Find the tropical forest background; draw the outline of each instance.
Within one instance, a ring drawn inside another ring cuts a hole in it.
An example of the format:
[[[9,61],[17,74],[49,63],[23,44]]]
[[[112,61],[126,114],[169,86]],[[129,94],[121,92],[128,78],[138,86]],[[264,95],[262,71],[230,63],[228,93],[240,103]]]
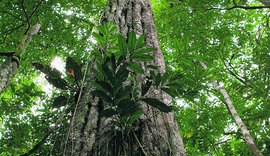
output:
[[[238,114],[249,130],[259,150],[265,155],[270,155],[270,30],[269,25],[270,9],[264,6],[260,1],[252,0],[151,0],[154,17],[160,43],[166,62],[166,68],[180,81],[178,96],[174,100],[174,111],[181,135],[188,155],[214,155],[218,156],[225,155],[252,155],[246,143],[242,134],[226,106],[225,100],[221,93],[213,86],[212,81],[225,88]],[[0,95],[0,155],[18,155],[29,151],[44,135],[47,129],[57,121],[62,112],[62,108],[52,108],[55,99],[62,91],[51,85],[44,79],[44,75],[33,67],[32,62],[51,65],[65,74],[64,67],[67,56],[71,57],[85,68],[95,42],[92,35],[98,25],[106,4],[106,0],[89,0],[85,1],[77,0],[0,0],[0,52],[18,52],[18,45],[24,38],[24,33],[30,29],[30,25],[41,24],[40,30],[34,35],[24,51],[19,52],[21,59],[19,70],[6,91]],[[42,147],[41,154],[50,151],[53,147],[54,142],[47,141]],[[204,62],[207,66],[207,70],[203,68],[200,62]],[[4,62],[5,57],[0,56],[0,64]]]

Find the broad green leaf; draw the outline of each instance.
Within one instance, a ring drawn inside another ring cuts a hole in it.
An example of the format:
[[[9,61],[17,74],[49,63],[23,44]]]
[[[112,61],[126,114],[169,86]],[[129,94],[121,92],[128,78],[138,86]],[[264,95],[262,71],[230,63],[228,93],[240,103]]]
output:
[[[110,33],[116,33],[117,32],[117,28],[116,25],[112,22],[108,22],[108,29]]]
[[[156,108],[163,112],[170,112],[172,111],[172,107],[170,106],[168,106],[164,103],[156,99],[152,98],[142,98],[144,99],[139,99],[142,101],[150,105],[151,106]]]
[[[147,80],[145,84],[142,83],[141,90],[141,95],[143,96],[147,93],[150,88],[152,84],[152,81],[148,80]]]
[[[104,81],[96,81],[96,85],[97,84],[106,91],[111,94],[112,94],[113,90],[112,87],[108,82]]]
[[[147,65],[146,68],[156,70],[158,70],[158,67],[154,65]]]
[[[189,67],[192,67],[193,65],[193,64],[192,60],[183,58],[181,59],[182,61],[181,62],[185,65]]]
[[[160,81],[162,87],[166,82],[170,81],[169,80],[169,76],[170,76],[168,72],[165,72],[161,77],[161,83]]]
[[[137,49],[141,48],[145,46],[145,36],[143,33],[138,39],[136,42],[135,50],[136,49]]]
[[[103,47],[104,47],[106,42],[104,38],[102,36],[95,32],[92,33],[92,34],[95,39],[100,46]]]
[[[113,71],[115,72],[117,67],[115,55],[112,53],[111,56],[111,62]]]
[[[119,76],[115,76],[118,78],[115,80],[114,86],[118,86],[123,85],[127,78],[128,78],[129,72],[130,71],[126,70]]]
[[[95,90],[91,92],[91,94],[98,97],[106,102],[111,103],[113,103],[112,98],[109,96],[104,92],[100,90]]]
[[[114,82],[114,78],[113,74],[106,64],[102,64],[102,69],[105,75],[108,79],[109,81],[113,83]]]
[[[118,66],[125,61],[126,57],[125,55],[120,55],[120,56],[117,61],[117,66]]]
[[[157,73],[154,77],[153,79],[156,87],[158,87],[160,85],[161,81],[161,74],[159,73]]]
[[[163,87],[160,89],[165,92],[171,96],[174,97],[178,96],[177,91],[176,93],[175,89]]]
[[[119,34],[118,39],[119,49],[122,54],[122,55],[126,55],[127,53],[127,45],[125,37]]]
[[[130,58],[136,60],[137,61],[141,61],[145,62],[149,61],[153,61],[154,59],[152,56],[144,54],[140,55],[131,56]]]
[[[114,34],[110,36],[109,36],[108,40],[112,42],[119,40],[118,39],[118,34]],[[118,50],[120,48],[116,47],[118,48],[114,48]]]
[[[99,71],[95,69],[92,69],[93,72],[95,76],[98,80],[103,80],[104,77],[102,73]]]
[[[134,56],[141,56],[143,54],[147,54],[156,50],[156,48],[151,47],[149,48],[140,49],[136,51],[131,55]]]
[[[124,91],[124,90],[121,85],[117,91],[116,89],[115,99],[114,97],[114,102],[117,106],[123,99],[125,101],[129,99],[130,99],[130,94],[129,96],[130,93]]]
[[[140,109],[138,110],[137,110],[131,114],[129,118],[128,119],[128,124],[132,124],[134,121],[138,120],[143,113],[144,112]]]
[[[125,86],[124,88],[122,87],[118,90],[115,96],[115,102],[116,100],[115,104],[119,104],[119,102],[123,100],[125,101],[131,98],[131,96],[130,96],[132,91],[132,87],[130,86]]]
[[[144,72],[143,68],[139,65],[135,63],[131,62],[129,62],[128,65],[129,69],[134,72],[136,73],[140,73],[143,74]]]
[[[133,53],[135,47],[136,41],[136,35],[134,31],[133,31],[129,33],[128,38],[128,49],[130,53]]]
[[[104,26],[100,25],[102,26],[98,26],[97,28],[100,33],[104,35],[107,35],[106,31]]]
[[[127,69],[127,65],[125,62],[124,65],[123,63],[117,71],[115,77],[117,78],[116,81],[122,82],[126,80],[128,76],[129,72]]]
[[[110,61],[111,58],[107,56],[106,56],[105,60],[103,64],[109,67],[110,65],[109,64],[111,64],[111,60]],[[109,63],[109,62],[110,62],[110,63]]]

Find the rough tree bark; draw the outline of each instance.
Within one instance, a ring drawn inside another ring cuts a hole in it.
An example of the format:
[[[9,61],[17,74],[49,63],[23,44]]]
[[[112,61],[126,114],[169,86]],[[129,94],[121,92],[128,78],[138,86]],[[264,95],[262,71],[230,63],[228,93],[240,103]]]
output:
[[[5,92],[6,87],[10,84],[12,79],[17,72],[17,71],[19,64],[19,58],[15,56],[13,56],[6,58],[6,59],[0,67],[0,95],[4,90]]]
[[[249,131],[241,119],[236,110],[230,98],[230,97],[224,87],[218,85],[216,81],[212,81],[212,84],[215,88],[217,90],[222,94],[225,99],[226,104],[232,116],[237,124],[239,128],[242,132],[244,136],[244,138],[249,147],[249,148],[255,156],[263,156],[261,152],[258,149],[255,143],[253,138],[250,134]],[[200,63],[205,71],[206,69],[207,71],[207,66],[204,62],[200,61]]]
[[[119,145],[114,144],[117,138],[114,137],[114,131],[112,127],[107,124],[111,121],[108,119],[99,119],[98,114],[101,103],[98,102],[98,99],[94,98],[90,95],[92,88],[89,82],[91,78],[91,72],[86,79],[87,84],[84,93],[77,104],[71,125],[65,142],[64,155],[69,155],[84,156],[89,155],[93,156],[122,155],[142,155],[165,156],[169,155],[178,156],[184,156],[185,154],[184,146],[180,135],[178,131],[178,126],[174,118],[173,113],[163,113],[147,105],[143,105],[143,109],[145,113],[142,117],[139,127],[130,142],[127,138],[122,138],[123,142]],[[138,35],[145,33],[147,45],[157,48],[153,55],[156,60],[152,63],[158,66],[161,73],[165,71],[164,59],[159,46],[156,29],[154,24],[153,15],[149,0],[108,0],[107,7],[102,20],[103,22],[112,21],[117,25],[119,31],[125,36],[131,31],[133,31]],[[147,97],[158,98],[169,105],[171,102],[171,97],[160,91],[152,89]],[[117,151],[116,155],[115,150],[116,146],[122,146],[122,151]],[[142,76],[138,81],[143,81]]]

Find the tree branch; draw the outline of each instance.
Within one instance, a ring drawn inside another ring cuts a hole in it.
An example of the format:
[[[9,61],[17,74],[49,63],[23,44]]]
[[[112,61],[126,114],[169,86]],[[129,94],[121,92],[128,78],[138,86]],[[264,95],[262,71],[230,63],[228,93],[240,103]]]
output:
[[[228,64],[228,65],[223,61],[222,61],[227,71],[228,69],[229,73],[229,74],[233,76],[240,82],[244,85],[248,87],[253,88],[251,85],[247,84],[247,83],[244,77],[240,76],[232,65],[229,61],[225,60]],[[228,66],[229,64],[229,68]]]
[[[20,3],[22,3],[21,6],[22,4],[22,9],[25,15],[26,20],[27,24],[27,26],[26,30],[24,34],[28,34],[27,33],[30,28],[30,20],[29,19],[31,18],[29,18],[24,6],[24,0]]]
[[[270,6],[244,6],[234,5],[233,7],[225,8],[215,8],[215,7],[207,9],[208,11],[213,10],[228,10],[237,9],[252,10],[261,9],[270,8]]]
[[[31,18],[40,6],[44,0],[41,0],[37,5],[33,11],[30,15],[29,18]]]
[[[27,34],[28,30],[29,32],[30,26],[30,20],[34,14],[38,9],[44,0],[41,0],[34,9],[28,17],[28,15],[25,9],[23,4],[24,2],[24,0],[22,2],[22,8],[26,17],[27,27],[27,28],[24,34]]]

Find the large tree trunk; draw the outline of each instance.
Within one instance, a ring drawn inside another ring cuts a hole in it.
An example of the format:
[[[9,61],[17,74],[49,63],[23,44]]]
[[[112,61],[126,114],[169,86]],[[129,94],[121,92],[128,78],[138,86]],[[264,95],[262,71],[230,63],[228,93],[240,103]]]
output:
[[[92,88],[90,84],[88,83],[81,98],[76,107],[76,108],[65,145],[64,154],[67,155],[87,155],[96,156],[119,155],[143,155],[166,156],[168,155],[179,156],[185,155],[184,145],[178,130],[178,126],[174,118],[173,113],[163,113],[147,105],[143,105],[144,114],[141,118],[138,127],[135,132],[127,136],[122,136],[122,138],[116,138],[114,129],[109,123],[110,119],[99,119],[99,110],[101,103],[98,103],[98,99],[94,98],[90,95]],[[145,33],[147,45],[157,48],[153,55],[155,59],[155,61],[151,63],[158,66],[161,73],[165,71],[164,59],[159,46],[156,29],[154,24],[153,15],[149,0],[109,0],[105,12],[102,22],[111,21],[115,22],[120,32],[125,36],[131,31],[133,31],[138,35]],[[170,104],[172,100],[170,96],[160,91],[153,89],[146,96],[161,99],[165,104]],[[87,83],[91,78],[90,74],[86,80]],[[143,81],[142,77],[137,80]]]

